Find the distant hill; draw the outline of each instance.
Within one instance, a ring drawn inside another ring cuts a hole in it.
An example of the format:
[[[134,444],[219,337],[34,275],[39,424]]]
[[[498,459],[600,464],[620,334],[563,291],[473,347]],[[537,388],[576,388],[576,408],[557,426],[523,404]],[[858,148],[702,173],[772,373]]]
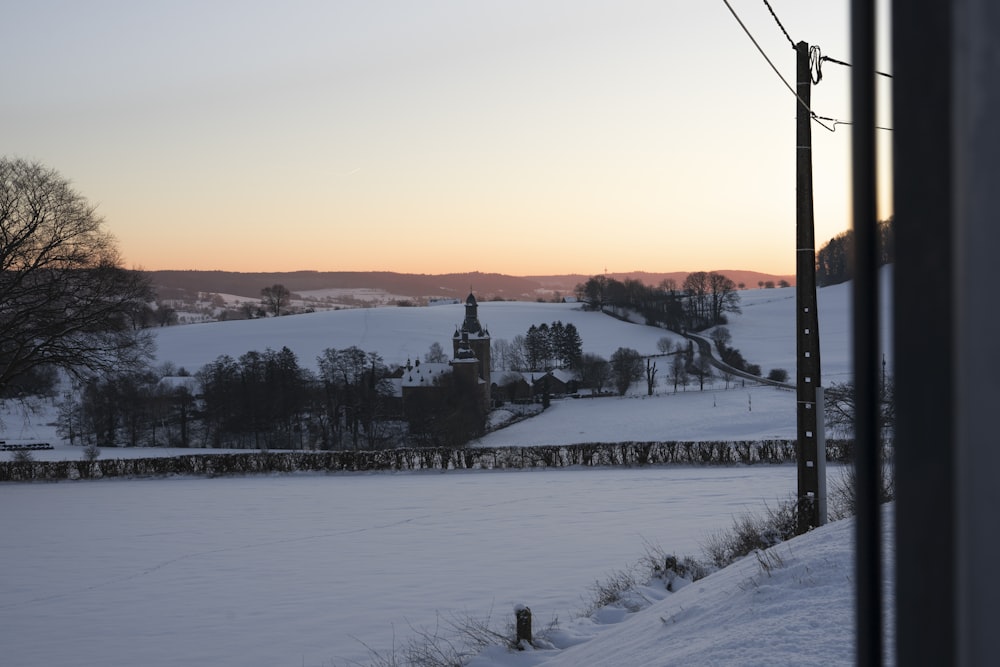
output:
[[[293,292],[333,289],[380,289],[390,294],[414,298],[452,297],[463,298],[472,290],[482,300],[501,298],[505,300],[532,300],[551,297],[555,292],[571,296],[577,284],[584,282],[591,276],[582,274],[522,277],[491,273],[412,274],[389,272],[330,272],[306,271],[263,273],[250,273],[219,271],[162,270],[148,272],[161,297],[175,298],[177,294],[218,293],[257,299],[264,287],[280,283]],[[735,270],[718,271],[738,284],[742,282],[748,287],[756,287],[759,281],[787,281],[793,285],[796,277]],[[655,273],[638,272],[606,274],[618,280],[633,278],[654,286],[669,277],[681,285],[689,272]]]

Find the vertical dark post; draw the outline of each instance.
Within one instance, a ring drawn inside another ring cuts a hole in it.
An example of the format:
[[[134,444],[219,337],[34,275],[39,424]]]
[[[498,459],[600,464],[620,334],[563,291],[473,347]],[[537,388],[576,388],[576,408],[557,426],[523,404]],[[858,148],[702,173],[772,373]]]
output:
[[[878,298],[876,227],[877,204],[875,130],[875,14],[873,2],[856,2],[852,3],[851,24],[853,69],[851,73],[853,230],[855,259],[853,294],[853,371],[855,391],[856,551],[856,628],[857,644],[856,663],[861,666],[882,664],[882,628],[880,494],[881,458],[878,417]]]
[[[964,0],[953,3],[953,104],[954,170],[952,174],[954,193],[954,281],[950,284],[955,296],[954,361],[956,366],[954,393],[955,491],[955,583],[957,666],[984,665],[995,661],[997,619],[1000,615],[1000,583],[995,575],[996,554],[1000,551],[1000,536],[994,528],[1000,496],[995,474],[1000,467],[1000,451],[987,443],[996,442],[996,407],[1000,401],[1000,389],[996,381],[997,364],[988,351],[1000,332],[994,310],[989,306],[994,298],[996,255],[1000,240],[996,216],[1000,201],[997,185],[1000,181],[1000,133],[992,113],[1000,103],[1000,10],[997,2]]]
[[[529,645],[533,643],[532,635],[532,616],[530,608],[523,605],[518,605],[515,607],[516,625],[516,639],[519,649],[523,648],[521,643],[526,641]]]
[[[960,319],[952,292],[956,278],[963,275],[963,264],[955,262],[955,179],[962,176],[954,145],[955,73],[965,71],[957,65],[958,53],[973,51],[968,33],[957,42],[953,18],[957,1],[914,0],[892,6],[893,90],[893,173],[897,259],[893,279],[893,346],[897,419],[894,464],[896,479],[896,630],[897,664],[958,665],[958,625],[956,529],[955,405],[956,347],[954,323]],[[934,587],[910,585],[926,568],[925,554],[933,554],[952,565],[939,570]],[[980,466],[989,447],[982,447],[976,454]],[[980,587],[994,577],[987,575],[975,583]],[[927,317],[927,304],[934,304],[934,317]],[[996,257],[984,263],[992,272]],[[996,247],[984,244],[982,250],[993,252]],[[991,365],[978,359],[984,369]]]
[[[815,272],[815,240],[812,184],[811,97],[811,76],[809,64],[809,44],[801,41],[796,45],[797,63],[796,198],[796,319],[797,363],[796,368],[797,408],[798,524],[798,532],[802,533],[821,524],[819,495],[820,491],[818,457],[826,453],[818,451],[818,430],[822,416],[817,414],[816,389],[820,384],[820,353]]]

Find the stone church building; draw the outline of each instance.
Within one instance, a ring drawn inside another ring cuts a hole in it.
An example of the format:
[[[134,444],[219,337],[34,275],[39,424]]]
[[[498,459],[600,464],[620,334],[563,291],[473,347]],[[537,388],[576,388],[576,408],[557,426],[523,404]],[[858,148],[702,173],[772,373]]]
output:
[[[481,388],[484,404],[488,409],[491,398],[491,341],[489,332],[481,324],[478,318],[478,303],[471,292],[465,301],[465,317],[461,328],[453,334],[453,357],[452,366],[455,373],[464,373],[470,379],[475,379]]]
[[[489,410],[491,398],[491,341],[489,332],[481,324],[478,317],[478,303],[471,292],[465,300],[465,316],[462,324],[453,334],[453,359],[446,363],[408,363],[402,374],[401,383],[402,398],[404,409],[408,399],[412,397],[414,392],[439,390],[438,378],[447,373],[454,373],[456,378],[460,377],[468,381],[462,383],[471,386],[477,386],[484,411]]]

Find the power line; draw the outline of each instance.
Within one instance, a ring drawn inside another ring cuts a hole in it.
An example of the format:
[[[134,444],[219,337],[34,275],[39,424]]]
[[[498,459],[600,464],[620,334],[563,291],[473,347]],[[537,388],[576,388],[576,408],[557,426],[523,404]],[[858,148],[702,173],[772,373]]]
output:
[[[794,40],[790,36],[771,6],[768,0],[763,0],[765,5],[771,14],[781,31],[787,39],[793,50],[796,48]]]
[[[835,132],[838,125],[854,125],[853,121],[845,121],[816,114],[788,82],[774,64],[735,11],[728,0],[722,0],[743,30],[782,82],[810,115],[811,120],[830,132]],[[821,54],[820,48],[813,45],[810,49],[810,68],[813,84],[818,83],[822,78],[821,62],[828,61],[850,67],[850,64]],[[763,0],[771,12],[785,36],[791,42],[790,37],[771,7],[768,0]],[[875,130],[894,131],[892,127],[875,126]],[[884,76],[891,78],[891,75],[880,72],[875,72]]]
[[[779,78],[809,114],[812,120],[829,131],[834,132],[835,128],[825,125],[804,101],[787,81],[774,64],[742,21],[731,5],[729,0],[722,0],[752,42]]]
[[[827,56],[822,56],[820,61],[826,61],[841,65],[841,66],[852,67],[852,64]],[[875,73],[884,77],[893,78],[893,75],[883,72],[875,70]]]

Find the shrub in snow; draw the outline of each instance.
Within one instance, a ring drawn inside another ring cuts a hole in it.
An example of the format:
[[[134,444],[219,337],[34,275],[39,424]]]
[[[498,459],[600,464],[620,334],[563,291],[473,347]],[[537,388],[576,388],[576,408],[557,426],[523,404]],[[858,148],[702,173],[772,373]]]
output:
[[[633,567],[625,571],[613,572],[604,579],[596,581],[591,588],[591,598],[582,615],[589,616],[601,609],[610,605],[628,602],[626,598],[640,583],[636,578]],[[638,611],[638,605],[632,604],[626,604],[626,608],[630,611]]]
[[[13,455],[13,461],[18,464],[30,464],[34,462],[34,457],[31,451],[23,449],[19,450],[16,450]]]
[[[666,591],[675,592],[684,586],[707,576],[709,570],[707,566],[693,558],[689,557],[680,558],[672,554],[664,557],[661,565],[657,563],[657,576],[664,581]]]
[[[780,368],[776,368],[769,371],[768,378],[770,380],[778,382],[786,382],[788,378],[788,371]]]
[[[758,550],[764,550],[795,535],[796,531],[798,511],[798,500],[794,497],[780,502],[775,509],[768,507],[764,515],[758,515],[747,513],[734,518],[733,525],[730,529],[713,534],[707,539],[703,548],[706,556],[715,567],[722,568],[741,558]]]

